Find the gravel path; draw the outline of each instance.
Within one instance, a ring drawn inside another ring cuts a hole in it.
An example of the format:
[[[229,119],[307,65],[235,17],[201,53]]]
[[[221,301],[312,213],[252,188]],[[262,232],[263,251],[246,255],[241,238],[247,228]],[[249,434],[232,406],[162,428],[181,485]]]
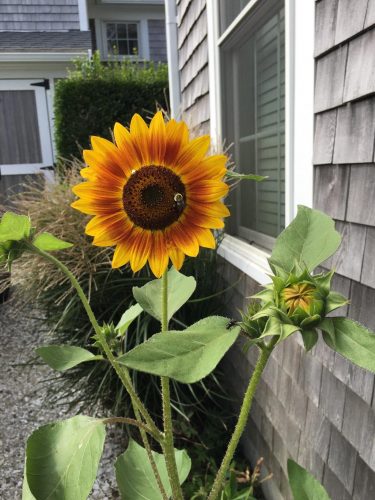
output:
[[[0,305],[0,337],[1,341],[0,364],[0,494],[1,500],[21,500],[25,442],[30,433],[39,426],[52,421],[73,416],[74,412],[68,413],[64,407],[48,407],[44,401],[47,386],[42,381],[51,377],[52,371],[45,365],[32,365],[28,364],[33,355],[34,348],[45,343],[46,332],[42,321],[36,317],[37,313],[29,308],[17,307],[10,302]],[[106,500],[119,498],[113,471],[114,458],[123,451],[120,443],[122,439],[119,428],[108,428],[106,443],[97,481],[89,498],[93,500]]]

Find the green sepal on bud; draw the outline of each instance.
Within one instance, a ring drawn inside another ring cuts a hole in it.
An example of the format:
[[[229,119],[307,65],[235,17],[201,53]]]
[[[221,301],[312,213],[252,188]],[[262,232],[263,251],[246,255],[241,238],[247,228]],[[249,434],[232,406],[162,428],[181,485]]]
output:
[[[115,326],[112,322],[108,324],[104,322],[101,328],[103,334],[104,334],[107,343],[113,352],[119,355],[123,354],[122,349],[122,340]],[[92,345],[97,348],[103,353],[104,353],[100,339],[98,335],[94,334],[92,337],[95,342]]]
[[[346,305],[348,302],[346,298],[336,292],[331,291],[330,288],[333,271],[313,275],[307,270],[300,271],[298,267],[294,266],[291,272],[282,276],[272,276],[272,283],[267,285],[264,290],[252,297],[260,301],[258,308],[253,306],[249,313],[244,316],[242,328],[254,342],[262,340],[265,336],[276,335],[280,337],[279,341],[283,340],[296,331],[300,331],[306,350],[310,350],[315,344],[318,338],[317,330],[327,314],[337,308]]]

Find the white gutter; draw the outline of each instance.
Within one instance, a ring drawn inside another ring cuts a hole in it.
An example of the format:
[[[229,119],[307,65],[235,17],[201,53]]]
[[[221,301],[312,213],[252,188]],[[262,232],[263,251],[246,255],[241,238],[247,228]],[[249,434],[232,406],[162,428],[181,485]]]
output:
[[[80,31],[88,31],[89,27],[88,22],[88,18],[87,5],[86,0],[78,0],[79,18],[80,27]]]
[[[165,11],[166,33],[167,54],[168,62],[169,87],[170,103],[170,110],[171,118],[176,118],[179,116],[181,109],[180,79],[178,63],[178,48],[177,25],[177,17],[175,0],[165,0]]]
[[[75,58],[82,56],[87,54],[87,51],[75,52],[28,52],[8,52],[0,53],[0,62],[56,62],[63,61],[68,62]]]

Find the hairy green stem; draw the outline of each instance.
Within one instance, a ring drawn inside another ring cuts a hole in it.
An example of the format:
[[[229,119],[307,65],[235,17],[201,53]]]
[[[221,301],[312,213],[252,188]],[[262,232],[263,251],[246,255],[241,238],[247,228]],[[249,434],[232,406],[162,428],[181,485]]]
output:
[[[251,377],[246,391],[244,396],[237,423],[228,446],[210,493],[208,500],[217,500],[224,485],[225,476],[232,460],[240,439],[246,425],[251,407],[254,395],[264,369],[274,347],[279,337],[273,337],[269,344],[262,349],[260,353],[253,373]]]
[[[78,281],[70,270],[59,260],[50,254],[30,244],[30,250],[48,260],[57,266],[69,279],[76,290],[79,297],[83,305],[97,336],[108,359],[114,369],[128,392],[131,398],[135,408],[137,408],[152,432],[159,436],[159,440],[163,440],[164,437],[156,426],[147,410],[136,393],[133,387],[129,373],[126,367],[118,365],[115,357],[109,347],[104,334],[97,321],[86,296],[81,287]]]
[[[158,485],[163,498],[163,500],[168,500],[168,498],[153,456],[146,432],[150,433],[161,445],[164,441],[164,437],[154,423],[151,417],[136,393],[133,387],[129,373],[126,367],[119,366],[107,342],[104,334],[98,323],[86,296],[81,287],[78,281],[73,274],[63,263],[53,256],[46,252],[30,244],[30,250],[48,260],[57,266],[69,279],[76,290],[105,353],[109,361],[119,377],[131,398],[136,420],[121,418],[121,422],[126,423],[131,423],[138,426],[146,451]],[[145,421],[146,425],[142,422],[142,416]],[[120,417],[117,417],[117,421],[120,422]]]
[[[162,402],[164,429],[164,437],[163,450],[172,491],[173,500],[182,500],[183,498],[182,491],[180,485],[174,451],[173,431],[170,398],[170,392],[169,377],[161,377],[162,398]],[[168,270],[166,270],[162,277],[162,312],[161,331],[167,333],[168,329]]]

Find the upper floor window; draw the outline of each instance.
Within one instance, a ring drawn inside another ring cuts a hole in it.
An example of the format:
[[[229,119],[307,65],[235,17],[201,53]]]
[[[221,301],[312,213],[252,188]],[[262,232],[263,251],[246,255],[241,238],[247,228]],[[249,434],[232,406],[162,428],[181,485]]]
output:
[[[126,56],[137,56],[139,53],[139,46],[138,23],[134,22],[108,22],[106,25],[106,37],[108,54]]]
[[[261,183],[243,182],[232,194],[232,219],[227,231],[268,249],[272,248],[274,240],[285,226],[285,49],[284,2],[279,0],[266,0],[234,26],[220,47],[223,88],[223,136],[232,146],[231,150],[238,170],[243,173],[255,173],[269,177]],[[233,2],[238,8],[245,6],[248,2]]]

